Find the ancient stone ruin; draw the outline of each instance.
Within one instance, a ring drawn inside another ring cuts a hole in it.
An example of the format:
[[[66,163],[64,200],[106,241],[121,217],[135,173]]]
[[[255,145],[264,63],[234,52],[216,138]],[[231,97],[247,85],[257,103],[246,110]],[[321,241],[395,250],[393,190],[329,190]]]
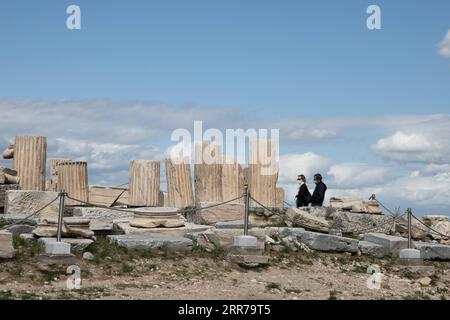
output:
[[[183,158],[168,158],[161,161],[153,159],[130,160],[128,187],[102,186],[88,186],[88,163],[69,159],[47,159],[47,141],[45,137],[17,136],[13,145],[7,145],[2,157],[12,160],[12,168],[0,168],[0,220],[6,227],[0,234],[0,256],[7,259],[13,257],[12,234],[28,239],[39,239],[44,244],[56,238],[60,211],[59,194],[62,190],[66,193],[61,232],[63,242],[70,243],[74,251],[84,248],[95,240],[96,236],[106,235],[111,242],[123,247],[156,249],[164,246],[177,251],[188,252],[195,246],[208,250],[223,248],[237,251],[235,237],[243,234],[245,205],[244,186],[248,186],[251,198],[249,202],[249,235],[256,237],[256,247],[237,252],[242,256],[255,258],[247,263],[264,263],[264,250],[280,250],[280,246],[290,246],[294,249],[355,253],[377,257],[394,256],[407,245],[406,217],[384,214],[378,200],[346,199],[331,198],[328,206],[316,208],[301,208],[285,207],[285,191],[278,185],[278,165],[271,140],[255,140],[249,144],[249,164],[245,166],[234,159],[222,154],[218,145],[210,141],[195,144],[195,165]],[[414,245],[426,259],[450,259],[450,223],[447,216],[428,215],[413,223],[412,234]],[[165,171],[167,190],[161,190],[161,169]],[[261,161],[258,154],[265,154],[269,161]]]

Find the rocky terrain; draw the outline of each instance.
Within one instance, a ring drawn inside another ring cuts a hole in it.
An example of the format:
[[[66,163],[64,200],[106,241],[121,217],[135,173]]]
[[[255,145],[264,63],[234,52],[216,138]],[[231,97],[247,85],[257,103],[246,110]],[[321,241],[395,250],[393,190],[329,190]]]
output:
[[[129,250],[115,246],[102,237],[83,251],[91,254],[77,253],[75,264],[81,268],[82,283],[80,290],[68,290],[66,284],[68,276],[64,267],[48,269],[37,259],[42,249],[38,243],[27,241],[15,236],[16,259],[0,261],[0,299],[204,299],[378,299],[429,299],[444,300],[449,298],[450,276],[448,262],[425,262],[426,269],[415,273],[405,269],[393,258],[386,257],[381,259],[355,254],[324,253],[305,248],[282,245],[266,251],[270,258],[269,265],[252,268],[242,267],[228,259],[225,250],[216,249],[209,252],[196,247],[190,255],[179,254],[162,249],[157,251],[141,250]],[[379,266],[382,277],[379,289],[368,289],[367,280],[371,275],[367,273],[368,267],[377,268],[375,264]]]

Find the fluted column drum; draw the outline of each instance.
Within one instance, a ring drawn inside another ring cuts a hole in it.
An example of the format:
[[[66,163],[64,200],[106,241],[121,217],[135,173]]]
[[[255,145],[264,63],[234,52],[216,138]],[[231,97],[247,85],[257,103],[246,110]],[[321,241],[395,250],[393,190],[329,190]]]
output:
[[[154,207],[159,206],[160,200],[160,161],[150,160],[134,160],[130,162],[129,175],[129,206],[143,206]]]
[[[47,179],[46,184],[46,190],[49,191],[59,192],[60,191],[58,187],[58,170],[57,165],[62,162],[68,162],[72,160],[66,159],[51,159],[48,161],[49,165],[48,168],[49,170]]]
[[[227,201],[238,197],[242,195],[243,193],[244,177],[242,167],[236,160],[228,158],[224,158],[224,163],[222,167],[222,193],[223,201]],[[240,203],[245,203],[243,198],[236,201]]]
[[[254,140],[250,142],[249,155],[248,176],[249,190],[253,198],[265,206],[270,207],[275,207],[277,204],[276,189],[276,185],[278,178],[278,165],[274,146],[271,140],[260,139],[258,140]],[[259,205],[252,201],[251,202],[251,206],[258,207]]]
[[[170,159],[165,159],[166,175],[168,195],[168,206],[171,207],[182,208],[194,205],[194,199],[192,182],[190,164],[186,158],[183,162],[183,159],[179,158],[174,160]]]
[[[194,167],[195,185],[195,203],[206,202],[221,202],[223,198],[222,195],[222,158],[219,145],[213,142],[204,142],[195,144],[195,163]]]
[[[79,161],[59,161],[56,166],[58,180],[57,185],[57,191],[64,190],[69,196],[82,201],[87,202],[89,201],[89,191],[88,180],[87,163]],[[82,203],[77,201],[66,199],[65,204],[69,206],[82,205]]]
[[[45,191],[45,174],[46,164],[47,142],[47,138],[42,136],[16,136],[14,148],[14,158],[13,162],[14,168],[17,171],[19,179],[19,184],[22,190],[30,190]]]

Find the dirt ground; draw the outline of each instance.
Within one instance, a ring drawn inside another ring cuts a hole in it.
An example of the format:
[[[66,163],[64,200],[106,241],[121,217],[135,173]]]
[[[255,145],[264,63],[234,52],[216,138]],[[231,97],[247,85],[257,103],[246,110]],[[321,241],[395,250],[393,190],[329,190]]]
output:
[[[295,300],[316,299],[448,299],[450,286],[449,262],[425,263],[430,266],[434,266],[434,272],[421,274],[401,269],[393,259],[376,259],[356,255],[295,252],[267,252],[270,257],[270,266],[253,269],[242,268],[228,259],[225,251],[217,250],[207,253],[196,249],[191,255],[179,255],[165,251],[155,252],[142,251],[130,252],[101,242],[87,249],[94,254],[95,259],[90,261],[81,259],[81,254],[77,256],[76,265],[80,267],[82,283],[79,290],[68,290],[66,284],[68,277],[65,267],[45,271],[36,260],[40,253],[38,247],[23,242],[14,244],[19,249],[15,260],[0,262],[0,299],[291,299]],[[383,276],[380,289],[368,289],[366,280],[371,276],[365,271],[375,263],[379,265]],[[425,276],[429,276],[430,284],[418,282]]]

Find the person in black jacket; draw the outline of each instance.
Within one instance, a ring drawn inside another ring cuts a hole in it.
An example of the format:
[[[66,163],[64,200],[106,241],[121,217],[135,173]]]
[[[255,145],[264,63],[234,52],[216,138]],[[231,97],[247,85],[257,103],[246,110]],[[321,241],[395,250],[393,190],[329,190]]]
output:
[[[302,207],[306,207],[308,206],[311,195],[306,184],[306,177],[303,175],[299,175],[297,180],[300,186],[299,189],[298,193],[296,196],[296,202],[297,208]]]
[[[310,201],[312,207],[318,207],[323,205],[324,200],[326,191],[327,191],[327,186],[322,182],[322,178],[321,174],[318,174],[314,175],[314,181],[316,185],[316,186]]]

